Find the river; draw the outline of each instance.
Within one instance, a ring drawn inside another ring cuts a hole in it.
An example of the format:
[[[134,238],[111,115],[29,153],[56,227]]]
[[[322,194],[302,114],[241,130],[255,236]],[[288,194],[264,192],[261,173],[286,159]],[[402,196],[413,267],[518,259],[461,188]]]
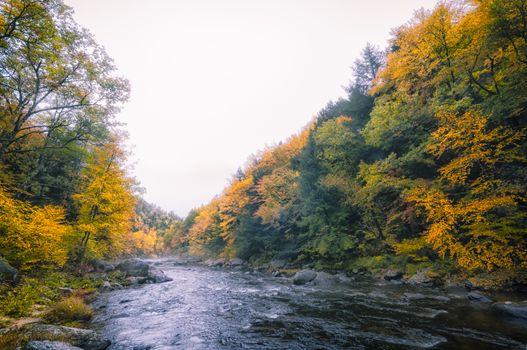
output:
[[[379,282],[371,279],[325,288],[293,285],[290,279],[270,277],[263,274],[195,266],[177,266],[170,258],[154,261],[173,281],[118,290],[102,294],[92,305],[99,311],[93,324],[113,343],[108,350],[223,349],[415,349],[423,348],[444,349],[527,349],[527,322],[497,314],[489,305],[469,301],[464,291],[445,291]]]

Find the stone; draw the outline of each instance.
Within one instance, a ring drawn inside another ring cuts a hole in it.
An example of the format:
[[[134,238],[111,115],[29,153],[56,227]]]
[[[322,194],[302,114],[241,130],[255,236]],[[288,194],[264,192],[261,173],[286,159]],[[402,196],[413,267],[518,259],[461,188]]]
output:
[[[84,350],[81,348],[64,342],[56,341],[50,341],[44,340],[46,341],[31,341],[26,344],[22,347],[22,350]]]
[[[41,338],[60,339],[66,341],[74,346],[87,350],[105,350],[110,345],[110,341],[103,338],[94,331],[92,330],[62,326],[38,324],[32,326],[29,331],[30,338]]]
[[[475,292],[470,292],[467,294],[467,298],[472,301],[483,303],[492,303],[493,301],[489,298],[479,293]]]
[[[100,288],[100,289],[102,292],[106,292],[113,291],[114,289],[109,281],[104,281]]]
[[[283,274],[279,271],[273,271],[271,275],[273,276],[271,277],[281,277],[282,275]]]
[[[527,320],[527,301],[517,302],[513,302],[508,301],[504,302],[498,302],[493,305],[494,308],[499,311],[510,316]]]
[[[245,263],[244,262],[242,259],[238,258],[232,258],[234,259],[230,259],[227,263],[227,265],[232,267],[241,266]]]
[[[270,261],[269,266],[273,269],[283,269],[286,265],[286,261],[279,259],[274,259]]]
[[[224,265],[225,264],[225,260],[223,259],[207,259],[209,260],[205,261],[205,264],[210,267],[220,267]]]
[[[173,279],[167,276],[162,270],[153,269],[151,270],[150,270],[147,277],[146,278],[146,282],[151,281],[149,282],[158,283],[162,283],[172,281]]]
[[[441,285],[442,283],[438,275],[428,269],[424,269],[419,271],[414,275],[407,280],[406,283],[413,285],[418,285],[422,286],[433,287]]]
[[[335,275],[336,279],[337,277],[338,282],[343,283],[350,283],[355,280],[353,277],[350,277],[348,276],[344,273],[340,273]]]
[[[11,266],[7,261],[1,258],[0,259],[0,282],[6,281],[7,282],[13,282],[15,283],[19,281],[19,271]]]
[[[94,260],[90,262],[95,272],[110,272],[114,270],[115,270],[115,266],[112,264],[108,262],[100,260]]]
[[[136,258],[132,259],[128,259],[121,262],[116,266],[116,269],[124,272],[126,276],[147,277],[150,269],[150,265],[146,262]]]
[[[334,275],[324,272],[318,272],[315,277],[313,281],[313,284],[320,287],[330,287],[336,284],[337,283],[337,279]]]
[[[390,269],[386,270],[381,274],[381,278],[386,281],[399,280],[403,277],[404,273],[402,271],[398,271]]]
[[[308,269],[304,269],[300,271],[299,271],[294,275],[293,279],[293,283],[297,285],[300,285],[305,284],[312,281],[316,278],[317,274],[314,270]]]

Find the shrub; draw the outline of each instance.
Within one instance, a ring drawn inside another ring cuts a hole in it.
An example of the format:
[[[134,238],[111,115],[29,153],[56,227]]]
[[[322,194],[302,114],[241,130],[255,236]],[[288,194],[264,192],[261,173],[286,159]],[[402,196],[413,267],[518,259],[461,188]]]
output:
[[[86,305],[83,299],[77,296],[68,297],[57,303],[50,309],[46,315],[46,320],[56,323],[63,323],[77,321],[89,321],[94,315],[94,310],[90,306]]]

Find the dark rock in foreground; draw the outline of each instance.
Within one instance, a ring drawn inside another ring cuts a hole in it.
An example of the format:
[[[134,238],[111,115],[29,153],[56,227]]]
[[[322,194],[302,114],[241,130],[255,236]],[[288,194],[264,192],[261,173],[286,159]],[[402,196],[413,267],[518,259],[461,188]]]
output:
[[[110,341],[103,338],[94,331],[92,330],[68,327],[63,326],[38,324],[31,327],[28,332],[30,339],[59,339],[64,340],[77,347],[87,350],[104,350],[110,345]]]
[[[57,341],[31,341],[22,347],[22,350],[83,350],[82,348],[66,343]]]

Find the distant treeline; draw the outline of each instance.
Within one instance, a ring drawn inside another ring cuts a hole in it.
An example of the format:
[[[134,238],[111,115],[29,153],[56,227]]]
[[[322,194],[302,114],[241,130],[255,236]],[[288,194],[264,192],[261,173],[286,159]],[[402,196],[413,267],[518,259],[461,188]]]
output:
[[[441,265],[465,271],[520,271],[527,267],[526,131],[527,113],[527,1],[478,0],[474,1],[441,1],[432,11],[418,10],[410,21],[394,30],[388,47],[384,52],[368,44],[353,66],[353,78],[347,88],[348,98],[329,103],[303,131],[280,144],[262,151],[235,175],[228,187],[208,204],[192,212],[164,237],[172,249],[187,250],[191,253],[248,259],[255,262],[278,258],[304,263],[314,262],[320,266],[345,269],[358,266],[381,267],[396,264],[402,267]]]

